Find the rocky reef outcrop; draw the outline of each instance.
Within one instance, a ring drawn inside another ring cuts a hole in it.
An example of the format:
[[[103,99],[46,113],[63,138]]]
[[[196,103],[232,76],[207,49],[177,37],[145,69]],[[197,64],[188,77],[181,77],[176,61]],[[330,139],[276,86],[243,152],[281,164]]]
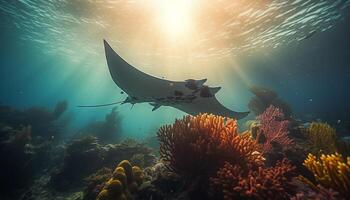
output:
[[[62,163],[52,174],[51,179],[51,183],[54,188],[62,191],[74,187],[78,187],[84,185],[84,178],[85,178],[102,168],[107,168],[112,169],[122,160],[130,159],[134,163],[141,167],[148,166],[154,163],[155,157],[152,153],[152,150],[142,144],[129,140],[122,143],[103,145],[98,142],[97,138],[90,136],[73,140],[70,144],[67,145]]]

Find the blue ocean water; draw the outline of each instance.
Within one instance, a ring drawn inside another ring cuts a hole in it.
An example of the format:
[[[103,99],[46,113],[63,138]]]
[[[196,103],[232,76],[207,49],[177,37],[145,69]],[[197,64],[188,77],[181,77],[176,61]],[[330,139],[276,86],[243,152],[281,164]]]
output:
[[[350,199],[350,177],[350,0],[157,0],[0,0],[0,200],[44,200],[175,199]]]
[[[207,18],[199,12],[195,30],[198,40],[181,38],[166,43],[165,33],[156,29],[153,20],[157,11],[149,2],[123,1],[49,1],[34,0],[8,1],[2,0],[0,4],[1,23],[0,47],[0,104],[22,108],[27,108],[35,105],[52,107],[60,100],[67,100],[70,108],[66,114],[71,121],[66,134],[73,135],[89,121],[103,120],[105,115],[111,111],[112,107],[94,108],[80,108],[76,106],[106,103],[122,100],[126,97],[110,78],[105,58],[102,40],[107,39],[122,56],[139,69],[151,75],[173,80],[184,80],[190,78],[208,78],[208,85],[223,87],[217,96],[221,103],[233,110],[246,112],[249,100],[253,95],[249,90],[249,86],[256,85],[273,89],[279,96],[290,104],[296,116],[333,121],[349,122],[349,111],[350,49],[350,22],[349,1],[273,1],[266,3],[242,3],[240,11],[245,14],[238,15],[229,8],[236,6],[224,0],[216,5],[208,3],[196,9],[207,11]],[[138,138],[154,134],[160,126],[186,114],[173,108],[165,107],[153,112],[148,104],[119,105],[117,110],[122,120],[123,136]],[[213,9],[225,4],[229,5],[221,18]]]

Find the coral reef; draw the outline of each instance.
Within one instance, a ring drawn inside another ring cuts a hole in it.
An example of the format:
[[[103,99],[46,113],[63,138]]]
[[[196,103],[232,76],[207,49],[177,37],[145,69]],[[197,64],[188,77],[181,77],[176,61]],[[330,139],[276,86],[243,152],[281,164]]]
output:
[[[244,168],[248,165],[252,168],[258,169],[258,167],[263,165],[264,158],[259,151],[260,147],[249,135],[239,135],[237,129],[237,123],[235,120],[218,116],[207,114],[200,114],[196,116],[185,116],[180,120],[176,120],[174,124],[161,127],[158,133],[160,144],[160,156],[166,167],[170,173],[175,173],[183,179],[184,187],[189,188],[185,191],[180,191],[176,193],[177,197],[193,199],[197,198],[202,199],[208,199],[211,195],[208,190],[210,182],[209,178],[215,175],[217,171],[227,162]],[[182,180],[177,184],[181,185]]]
[[[56,123],[68,107],[64,102],[58,104],[53,111],[37,108],[21,111],[0,107],[0,118],[9,114],[9,119],[0,122],[0,155],[3,161],[0,166],[1,176],[0,199],[82,199],[86,200],[133,199],[201,199],[205,200],[216,199],[291,199],[295,200],[318,199],[350,199],[350,157],[344,159],[338,152],[349,154],[348,144],[336,137],[335,130],[323,123],[307,123],[286,118],[280,107],[271,105],[255,120],[248,123],[250,129],[239,134],[236,120],[208,114],[202,114],[195,116],[186,116],[172,124],[161,127],[155,137],[159,140],[160,158],[155,157],[152,150],[144,145],[151,142],[155,148],[154,138],[150,138],[142,143],[129,139],[120,143],[106,144],[111,141],[111,133],[115,133],[118,128],[119,118],[115,109],[106,116],[106,120],[99,125],[88,128],[94,136],[77,137],[67,143],[60,143],[51,139],[50,134],[59,132],[47,130],[47,135],[39,132],[56,127]],[[41,126],[33,119],[34,124],[26,123],[22,126],[16,123],[29,122],[28,115],[42,119],[45,115],[49,119],[43,122],[48,124]],[[328,155],[317,156],[321,153],[336,153]],[[308,152],[313,153],[304,161]],[[12,116],[12,114],[18,114],[24,116]],[[39,135],[33,132],[38,129]],[[103,131],[109,132],[104,136]]]
[[[108,143],[113,143],[118,142],[119,139],[120,141],[121,127],[121,118],[118,112],[116,107],[111,110],[111,112],[106,115],[104,121],[100,121],[92,122],[85,127],[81,130],[80,131],[80,135],[97,137],[100,142],[105,144]]]
[[[32,130],[30,126],[26,126],[17,128],[13,128],[2,124],[0,124],[0,153],[1,161],[0,170],[1,174],[0,185],[0,198],[9,197],[12,199],[16,198],[20,194],[18,190],[24,190],[28,188],[33,181],[33,177],[44,169],[51,160],[50,153],[52,148],[49,141],[38,141],[32,138]]]
[[[257,141],[262,141],[262,150],[264,153],[271,152],[273,147],[282,149],[282,147],[287,147],[294,142],[289,138],[288,133],[289,121],[284,119],[284,115],[280,109],[271,105],[260,115],[257,118],[260,122],[257,133],[256,138]]]
[[[155,165],[148,167],[143,170],[144,174],[144,178],[145,182],[141,186],[136,194],[135,199],[152,199],[156,200],[171,199],[186,199],[185,196],[188,197],[188,190],[184,189],[186,184],[183,178],[179,175],[175,173],[168,171],[163,161],[159,160]]]
[[[111,169],[107,168],[104,167],[96,172],[97,173],[92,174],[86,178],[85,177],[85,181],[87,186],[84,191],[84,200],[95,200],[97,196],[100,192],[104,186],[105,182],[112,176],[113,172]]]
[[[248,105],[249,109],[257,115],[259,115],[263,113],[270,105],[272,105],[280,109],[283,113],[286,118],[290,118],[292,114],[292,111],[289,105],[284,101],[278,97],[277,93],[269,89],[261,87],[255,86],[254,86],[250,88],[250,90],[255,96],[251,98],[251,99]]]
[[[217,173],[217,177],[211,178],[211,184],[212,188],[219,193],[222,199],[261,199],[259,200],[268,199],[288,199],[289,193],[293,191],[292,187],[290,183],[293,176],[293,172],[294,168],[288,161],[284,159],[276,164],[276,166],[269,168],[260,167],[257,169],[252,168],[248,166],[248,168],[243,168],[237,165],[233,165],[227,162]]]
[[[65,100],[57,103],[53,111],[48,110],[47,108],[41,107],[32,107],[26,110],[18,110],[13,108],[9,106],[0,106],[0,122],[9,126],[17,129],[21,126],[31,126],[32,130],[33,137],[38,136],[45,138],[60,137],[61,130],[66,122],[59,120],[62,115],[68,108],[68,104]]]
[[[332,127],[325,123],[315,122],[314,122],[306,129],[305,134],[307,138],[307,146],[310,150],[309,151],[319,155],[320,154],[331,154],[337,152],[337,139],[335,129],[332,128]]]
[[[103,167],[112,168],[120,161],[130,158],[141,157],[137,162],[145,166],[150,166],[154,161],[154,157],[151,150],[141,144],[134,142],[129,142],[118,144],[113,144],[103,145],[98,142],[97,138],[90,136],[74,140],[69,144],[67,145],[62,165],[52,173],[51,184],[56,189],[61,191],[69,188],[81,186],[84,178],[92,174]]]
[[[64,190],[74,185],[79,183],[84,177],[92,173],[101,167],[103,162],[102,151],[100,146],[97,142],[97,139],[93,137],[86,137],[84,138],[75,140],[68,145],[67,145],[63,162],[62,167],[56,171],[52,174],[51,182],[54,187],[58,190]]]
[[[99,200],[123,200],[132,199],[131,194],[137,191],[137,188],[142,184],[143,180],[143,173],[141,169],[137,166],[132,166],[130,162],[126,160],[122,160],[117,166],[114,171],[112,176],[105,184],[102,189],[99,193],[96,199]]]
[[[301,191],[299,192],[294,196],[289,199],[292,200],[309,200],[313,199],[318,200],[341,200],[341,199],[338,194],[338,193],[331,189],[327,189],[319,185],[315,186],[317,187],[316,190]]]
[[[180,120],[176,120],[174,124],[161,127],[158,133],[160,144],[160,156],[165,162],[167,167],[172,171],[180,174],[186,177],[191,178],[202,176],[203,177],[212,175],[226,162],[237,164],[243,166],[249,164],[253,166],[260,166],[263,162],[263,157],[258,151],[258,144],[248,136],[242,136],[238,134],[236,121],[231,119],[226,119],[222,117],[206,114],[201,114],[196,116],[186,116]]]
[[[346,198],[350,198],[350,157],[347,157],[347,160],[343,159],[341,154],[335,153],[336,154],[325,155],[321,155],[320,159],[310,153],[307,158],[304,162],[304,166],[310,170],[314,175],[317,182],[322,186],[326,188],[331,188],[338,192],[342,197]]]

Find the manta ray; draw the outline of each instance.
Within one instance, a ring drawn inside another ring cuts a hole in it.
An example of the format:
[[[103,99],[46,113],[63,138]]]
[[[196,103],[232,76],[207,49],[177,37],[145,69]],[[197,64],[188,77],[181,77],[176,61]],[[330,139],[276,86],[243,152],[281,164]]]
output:
[[[124,92],[128,95],[124,101],[118,103],[122,104],[129,103],[133,105],[139,103],[148,103],[153,107],[152,112],[158,109],[162,106],[169,106],[180,110],[191,115],[196,115],[200,113],[209,113],[237,119],[242,119],[250,113],[248,112],[235,112],[223,106],[217,99],[215,95],[222,87],[210,87],[204,84],[208,79],[203,79],[197,80],[193,79],[189,79],[182,81],[174,81],[158,78],[145,73],[132,66],[113,50],[111,46],[104,39],[104,44],[106,59],[110,74],[115,84]],[[116,103],[106,104],[104,105],[112,105]]]

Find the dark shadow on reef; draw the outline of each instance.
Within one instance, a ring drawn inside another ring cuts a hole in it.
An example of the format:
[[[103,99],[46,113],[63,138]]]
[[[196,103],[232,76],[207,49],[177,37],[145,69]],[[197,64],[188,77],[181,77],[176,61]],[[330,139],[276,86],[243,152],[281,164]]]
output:
[[[58,102],[53,110],[50,110],[44,107],[32,107],[28,109],[24,110],[19,110],[9,106],[0,106],[0,122],[14,128],[19,128],[22,126],[31,126],[33,137],[38,136],[42,137],[45,139],[55,137],[57,137],[61,135],[62,128],[62,124],[60,124],[59,120],[62,115],[68,108],[68,104],[65,100],[60,102]]]
[[[57,190],[63,191],[66,190],[83,185],[83,179],[102,168],[106,168],[113,169],[121,160],[129,160],[133,163],[141,167],[149,166],[154,163],[155,158],[152,154],[152,150],[137,142],[132,140],[128,140],[118,144],[108,144],[106,145],[100,144],[96,138],[92,136],[88,136],[74,140],[66,146],[63,162],[51,175],[51,185]]]
[[[40,173],[45,168],[49,166],[56,157],[54,153],[55,149],[53,145],[61,133],[62,127],[58,120],[67,108],[68,104],[64,101],[57,104],[53,111],[39,107],[33,107],[26,110],[18,110],[8,106],[0,106],[0,155],[1,159],[0,172],[0,192],[3,198],[13,199],[26,189],[32,184],[34,177]]]

